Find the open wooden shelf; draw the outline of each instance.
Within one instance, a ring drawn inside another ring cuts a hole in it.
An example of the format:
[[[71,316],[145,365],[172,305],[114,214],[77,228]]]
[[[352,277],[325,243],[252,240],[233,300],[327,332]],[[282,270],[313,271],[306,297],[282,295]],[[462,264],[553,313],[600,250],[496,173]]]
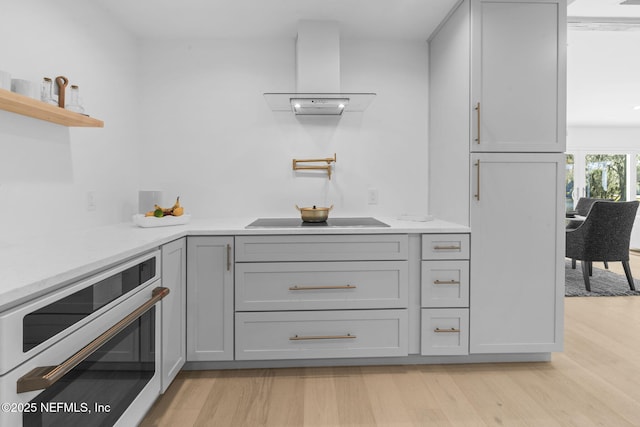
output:
[[[69,127],[104,127],[103,121],[74,112],[25,96],[6,90],[0,88],[0,109],[45,121]]]

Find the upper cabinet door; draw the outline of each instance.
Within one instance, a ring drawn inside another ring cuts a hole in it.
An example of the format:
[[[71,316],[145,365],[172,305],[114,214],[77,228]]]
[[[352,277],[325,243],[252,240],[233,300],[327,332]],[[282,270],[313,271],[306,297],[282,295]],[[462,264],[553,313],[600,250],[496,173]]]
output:
[[[565,152],[566,139],[566,0],[510,0],[472,1],[472,41],[471,136],[470,140],[471,152]]]

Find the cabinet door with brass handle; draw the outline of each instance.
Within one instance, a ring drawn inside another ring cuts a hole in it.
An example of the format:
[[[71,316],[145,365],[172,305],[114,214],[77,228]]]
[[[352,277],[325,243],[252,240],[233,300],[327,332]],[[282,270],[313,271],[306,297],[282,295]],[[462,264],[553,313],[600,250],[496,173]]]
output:
[[[517,353],[555,351],[561,347],[562,327],[562,298],[564,294],[564,261],[565,157],[563,153],[473,153],[471,161],[480,160],[482,165],[480,174],[481,200],[470,199],[470,224],[472,229],[470,275],[473,279],[470,287],[471,317],[473,332],[470,337],[470,352],[477,353],[513,352]],[[519,318],[519,328],[504,322],[504,318]]]
[[[234,302],[233,298],[234,266],[233,258],[234,238],[229,236],[188,236],[187,242],[187,361],[204,361],[233,360],[233,328]]]
[[[472,78],[470,111],[471,123],[470,151],[499,152],[564,152],[566,135],[566,24],[566,3],[561,1],[490,1],[480,0],[471,2],[471,74]]]

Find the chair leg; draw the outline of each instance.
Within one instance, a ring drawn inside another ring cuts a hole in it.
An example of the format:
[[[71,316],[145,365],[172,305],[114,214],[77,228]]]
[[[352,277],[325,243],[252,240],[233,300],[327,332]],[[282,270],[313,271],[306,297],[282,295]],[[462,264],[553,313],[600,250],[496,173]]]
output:
[[[593,274],[593,266],[591,261],[589,261],[588,264],[589,276],[592,276]]]
[[[589,292],[591,291],[590,286],[589,270],[589,266],[590,262],[586,261],[581,261],[581,265],[584,279],[585,285],[586,290]]]
[[[628,261],[622,261],[622,264],[631,290],[636,290],[634,282]]]
[[[609,268],[608,263],[607,261],[604,261],[604,265],[605,269],[608,269]]]
[[[572,269],[576,269],[576,259],[572,259]]]

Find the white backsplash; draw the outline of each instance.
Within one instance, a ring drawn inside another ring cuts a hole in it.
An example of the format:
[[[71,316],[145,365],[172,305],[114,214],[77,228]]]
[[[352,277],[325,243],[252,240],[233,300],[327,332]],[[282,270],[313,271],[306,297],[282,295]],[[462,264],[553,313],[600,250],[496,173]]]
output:
[[[139,110],[136,93],[138,74],[136,40],[110,21],[105,13],[86,2],[71,0],[51,2],[44,0],[6,0],[3,5],[10,13],[3,16],[0,28],[2,67],[16,77],[40,82],[43,77],[67,76],[70,83],[79,85],[87,114],[105,121],[105,128],[69,128],[2,111],[0,117],[0,197],[5,207],[0,210],[0,242],[24,238],[49,232],[91,227],[123,221],[135,206],[139,173],[138,162],[138,125],[136,116]],[[94,191],[96,207],[94,211],[87,210],[87,195]]]
[[[295,87],[294,39],[286,40],[269,40],[145,43],[142,56],[143,92],[142,185],[149,188],[161,188],[169,199],[179,194],[185,206],[196,216],[297,216],[294,206],[335,205],[332,215],[396,215],[406,212],[426,214],[427,210],[427,44],[419,42],[342,41],[342,90],[346,92],[377,92],[377,97],[365,112],[324,117],[298,116],[288,113],[270,111],[262,92],[292,91]],[[323,172],[292,172],[292,159],[332,157],[334,153],[338,155],[330,181]],[[378,205],[367,204],[367,190],[378,189]]]
[[[13,41],[2,45],[2,67],[15,77],[36,80],[63,74],[80,87],[87,114],[105,121],[105,128],[68,128],[0,111],[0,196],[5,208],[0,211],[0,243],[49,232],[80,229],[128,221],[137,210],[138,190],[163,190],[166,204],[171,204],[179,194],[186,210],[196,217],[223,216],[297,216],[294,205],[335,205],[334,216],[427,213],[427,99],[428,67],[427,42],[341,40],[341,82],[343,91],[377,92],[377,97],[364,113],[346,114],[342,117],[302,117],[269,111],[263,92],[295,90],[295,38],[266,40],[138,41],[93,4],[77,0],[8,0],[12,16],[0,26],[0,39]],[[328,157],[335,153],[338,158],[332,178],[292,172],[292,158]],[[368,189],[378,190],[379,204],[367,204]]]

